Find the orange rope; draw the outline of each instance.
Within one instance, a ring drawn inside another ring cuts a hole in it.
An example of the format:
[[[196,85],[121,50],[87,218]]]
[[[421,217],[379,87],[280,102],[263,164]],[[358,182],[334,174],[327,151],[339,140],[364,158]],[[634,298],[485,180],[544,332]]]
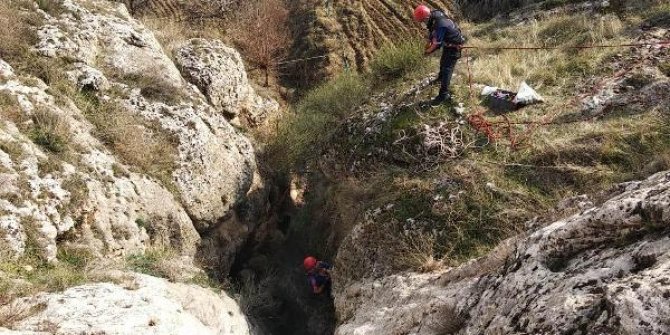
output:
[[[634,43],[611,45],[594,45],[572,46],[563,46],[557,47],[541,46],[519,47],[489,47],[467,46],[456,46],[462,49],[490,50],[560,50],[583,49],[615,48],[630,47],[658,46],[670,46],[670,40],[659,41],[661,42],[651,43]]]

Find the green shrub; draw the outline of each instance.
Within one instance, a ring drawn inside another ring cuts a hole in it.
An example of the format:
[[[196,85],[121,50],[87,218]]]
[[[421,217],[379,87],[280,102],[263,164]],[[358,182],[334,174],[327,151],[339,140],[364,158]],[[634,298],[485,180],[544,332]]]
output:
[[[94,260],[94,256],[89,249],[81,248],[76,248],[64,246],[58,249],[58,254],[57,256],[58,260],[70,265],[77,269],[83,269]]]
[[[287,168],[305,162],[322,151],[331,141],[333,136],[337,131],[347,116],[352,114],[365,100],[370,92],[365,80],[358,74],[344,74],[314,89],[297,105],[292,114],[288,115],[279,127],[277,136],[270,149],[271,153],[280,167]]]
[[[405,41],[397,45],[390,44],[381,48],[370,63],[370,74],[375,84],[380,84],[389,81],[400,79],[408,73],[423,69],[429,62],[425,61],[422,51],[422,47],[419,41]]]
[[[38,109],[33,116],[33,121],[35,126],[30,135],[31,140],[45,149],[53,153],[59,153],[63,152],[67,149],[70,139],[70,129],[69,125],[64,118],[55,112],[44,109]]]

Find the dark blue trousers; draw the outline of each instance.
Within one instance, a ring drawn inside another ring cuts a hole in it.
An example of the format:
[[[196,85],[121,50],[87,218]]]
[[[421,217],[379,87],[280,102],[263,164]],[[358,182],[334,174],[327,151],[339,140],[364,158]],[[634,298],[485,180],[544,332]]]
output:
[[[446,97],[450,95],[450,91],[449,88],[455,67],[457,62],[461,55],[460,50],[453,48],[449,48],[445,47],[443,50],[440,62],[440,70],[438,76],[441,86],[440,85],[439,96],[442,97]]]

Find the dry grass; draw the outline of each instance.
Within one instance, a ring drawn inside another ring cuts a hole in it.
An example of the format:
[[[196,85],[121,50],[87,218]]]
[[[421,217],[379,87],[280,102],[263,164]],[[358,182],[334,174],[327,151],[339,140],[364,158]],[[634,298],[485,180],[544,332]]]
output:
[[[473,82],[515,90],[522,80],[526,80],[536,88],[552,89],[555,93],[567,91],[574,87],[575,78],[594,73],[601,62],[614,51],[605,49],[595,49],[582,51],[568,50],[564,52],[560,50],[529,51],[506,51],[502,52],[480,51],[468,51],[468,54],[476,57],[471,64]],[[594,25],[593,17],[579,16],[560,16],[521,27],[511,27],[500,29],[493,29],[484,36],[472,38],[469,42],[470,46],[491,48],[509,46],[570,46],[609,43],[620,40],[623,24],[616,16],[605,16],[597,20]],[[466,77],[465,66],[459,66],[461,75]],[[475,30],[475,26],[465,25],[464,30]]]
[[[271,314],[271,313],[281,309],[281,303],[276,296],[273,291],[283,284],[275,282],[276,275],[270,271],[265,277],[259,280],[253,277],[243,278],[239,290],[239,305],[244,315],[258,316]]]
[[[417,233],[410,232],[397,238],[397,250],[398,254],[394,259],[398,268],[411,269],[420,272],[432,272],[440,269],[445,266],[445,261],[437,257],[436,252],[438,242],[435,236],[429,233],[425,233],[421,232]]]
[[[34,28],[41,23],[41,18],[37,14],[30,10],[34,2],[27,0],[5,0],[0,3],[0,31],[4,32],[2,38],[3,44],[0,50],[0,58],[14,66],[22,61],[26,56],[30,54],[30,47],[37,42],[37,36]]]
[[[18,323],[27,318],[38,313],[46,308],[46,304],[32,304],[26,301],[22,301],[18,300],[14,301],[3,301],[2,297],[0,297],[0,327],[8,328],[11,329]]]
[[[53,153],[61,153],[67,150],[71,136],[71,130],[68,122],[63,116],[54,111],[42,108],[36,110],[33,115],[33,119],[34,127],[30,135],[31,140],[46,150]]]
[[[152,17],[146,17],[141,20],[147,27],[153,31],[156,37],[166,51],[171,54],[176,49],[184,44],[188,40],[194,38],[216,39],[227,41],[225,24],[221,21],[215,20],[198,21],[194,22]]]
[[[126,163],[137,168],[142,172],[154,177],[159,180],[170,190],[174,190],[172,172],[176,169],[177,151],[178,140],[161,127],[157,122],[151,122],[132,112],[114,101],[99,101],[96,97],[82,93],[77,99],[77,104],[91,123],[96,126],[94,134],[98,139],[115,153]]]

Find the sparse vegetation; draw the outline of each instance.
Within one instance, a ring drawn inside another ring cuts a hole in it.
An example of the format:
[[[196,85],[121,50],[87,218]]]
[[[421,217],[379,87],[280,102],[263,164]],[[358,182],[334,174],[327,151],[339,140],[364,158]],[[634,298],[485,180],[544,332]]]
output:
[[[68,202],[65,209],[66,214],[71,215],[77,217],[82,210],[84,205],[88,199],[89,194],[89,190],[87,185],[85,181],[77,174],[73,174],[68,177],[62,184],[62,188],[70,193]]]
[[[164,71],[158,67],[154,69],[147,69],[147,73],[140,73],[123,75],[113,72],[116,70],[109,70],[112,77],[131,86],[140,88],[140,93],[146,98],[150,100],[159,101],[163,102],[169,105],[176,105],[184,101],[187,97],[184,92],[185,88],[176,86],[159,75]]]
[[[12,305],[15,298],[29,295],[39,292],[47,292],[58,291],[96,279],[89,271],[89,265],[93,258],[86,249],[75,249],[64,246],[59,247],[58,258],[60,262],[49,263],[42,257],[40,249],[36,241],[38,237],[35,228],[35,223],[31,218],[27,218],[22,221],[28,237],[25,253],[21,256],[14,259],[8,256],[7,250],[3,251],[3,256],[0,261],[0,271],[3,275],[0,281],[0,321],[7,322],[8,315],[2,313],[9,313],[17,318],[9,318],[17,321],[18,316],[28,317],[31,313],[15,313],[22,309]]]
[[[413,72],[423,72],[428,64],[425,60],[422,51],[423,49],[419,40],[407,40],[396,45],[390,44],[383,47],[377,52],[375,57],[370,63],[370,74],[373,80],[377,85],[386,83],[404,78],[406,74]]]
[[[55,111],[53,111],[46,109],[37,109],[33,115],[33,122],[35,126],[30,135],[31,140],[48,151],[54,153],[61,153],[68,149],[71,134],[69,124],[63,117]]]
[[[153,276],[160,277],[173,280],[179,276],[179,274],[173,272],[176,271],[169,266],[167,266],[165,262],[177,256],[174,250],[161,247],[149,249],[142,253],[131,255],[126,258],[127,265],[131,270],[147,274]]]
[[[280,126],[274,146],[270,148],[270,154],[274,156],[279,165],[288,168],[300,162],[304,162],[318,154],[326,146],[330,144],[336,131],[346,117],[353,114],[356,109],[368,97],[369,89],[364,78],[356,74],[344,74],[311,91],[297,106],[292,113],[283,122]]]
[[[445,264],[456,264],[484,254],[503,239],[518,233],[523,222],[537,215],[551,215],[554,204],[565,196],[598,192],[614,183],[641,178],[670,167],[670,131],[659,106],[614,106],[595,118],[579,117],[580,106],[575,96],[596,86],[594,78],[612,78],[615,74],[612,68],[627,66],[617,59],[631,56],[628,51],[618,49],[517,51],[468,50],[469,70],[463,58],[458,66],[454,86],[458,100],[465,102],[469,113],[487,110],[477,105],[478,90],[469,100],[469,73],[474,83],[491,85],[513,90],[524,80],[548,98],[546,103],[501,116],[485,115],[490,120],[499,124],[500,137],[493,144],[466,124],[461,128],[468,143],[459,152],[425,168],[422,163],[430,151],[416,150],[427,142],[417,132],[442,123],[445,129],[452,129],[458,120],[447,107],[428,110],[417,105],[418,100],[428,98],[427,89],[417,98],[404,94],[412,82],[414,58],[400,48],[387,47],[371,63],[370,78],[361,77],[363,83],[379,80],[387,85],[363,90],[345,85],[338,90],[328,85],[337,85],[340,77],[306,95],[305,100],[279,129],[277,140],[294,153],[278,155],[296,166],[317,166],[338,183],[348,179],[375,194],[360,205],[363,209],[383,208],[390,203],[394,207],[364,226],[365,246],[350,247],[382,250],[395,256],[378,261],[397,269],[430,270]],[[521,25],[464,25],[463,30],[471,37],[469,45],[486,47],[550,45],[562,47],[596,44],[615,44],[628,41],[630,28],[639,21],[634,18],[623,19],[612,15],[599,15],[597,19],[584,14],[561,14],[542,21]],[[394,112],[386,115],[381,127],[367,135],[370,116],[380,115],[380,102],[392,105]],[[642,90],[657,79],[631,71],[623,85]],[[365,266],[357,267],[356,260],[347,259],[347,269],[340,269],[342,278],[366,271]],[[357,103],[349,109],[329,105],[330,100],[349,103],[349,96],[355,96]],[[334,212],[332,220],[338,220],[337,200],[327,201],[324,207]],[[530,121],[556,120],[550,124],[533,126],[523,125]],[[418,72],[437,69],[435,62],[429,69],[418,67]],[[322,201],[321,196],[312,196],[307,202]],[[322,241],[332,237],[309,236]],[[506,128],[505,122],[520,123]],[[351,222],[336,223],[351,227]]]
[[[76,102],[87,118],[96,128],[94,135],[122,159],[126,163],[159,180],[170,190],[174,190],[172,173],[176,168],[175,164],[177,152],[176,147],[177,140],[165,130],[161,128],[159,124],[148,121],[138,115],[134,114],[120,104],[112,100],[108,101],[102,101],[90,93],[80,92],[76,98]]]
[[[234,42],[239,46],[246,57],[253,65],[264,71],[266,88],[270,83],[270,77],[275,75],[280,61],[284,60],[291,41],[291,36],[289,28],[289,11],[285,0],[261,0],[244,2],[229,27],[229,32],[233,37]],[[262,32],[262,38],[258,37],[259,32]]]

